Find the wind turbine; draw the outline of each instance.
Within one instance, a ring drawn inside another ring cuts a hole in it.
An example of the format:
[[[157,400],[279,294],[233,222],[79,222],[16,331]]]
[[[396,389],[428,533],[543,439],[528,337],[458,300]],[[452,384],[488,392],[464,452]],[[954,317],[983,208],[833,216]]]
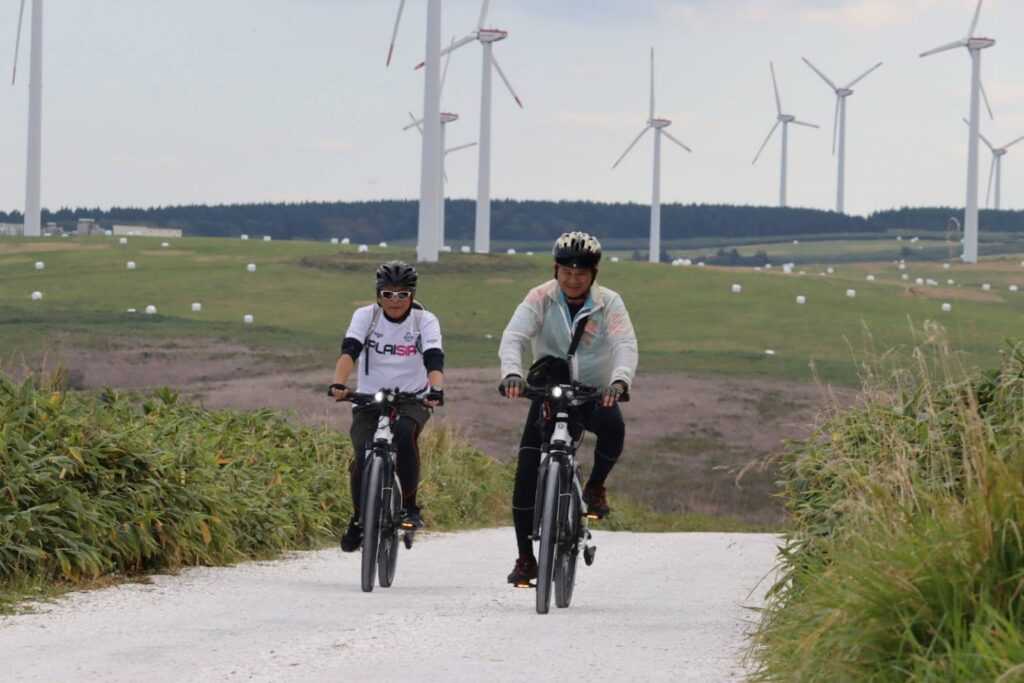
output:
[[[453,43],[441,53],[446,54],[458,49],[474,41],[479,42],[483,46],[479,151],[478,190],[477,198],[474,249],[476,253],[486,253],[490,252],[491,190],[492,77],[495,70],[521,109],[523,104],[493,54],[493,44],[507,38],[509,33],[503,30],[484,27],[489,10],[490,0],[483,1],[476,30]],[[420,64],[417,69],[424,65]]]
[[[991,208],[997,210],[1001,210],[1002,168],[1002,162],[1007,153],[1010,148],[1024,140],[1024,136],[1020,137],[1009,143],[1001,147],[997,147],[983,134],[979,132],[979,136],[990,150],[992,154],[992,159],[986,195],[986,204]],[[992,189],[993,185],[993,177],[995,185],[995,199],[994,208],[991,202]],[[963,119],[965,124],[970,125],[968,119]]]
[[[921,58],[962,47],[968,48],[972,63],[972,72],[970,98],[970,108],[968,152],[967,192],[964,228],[964,249],[962,260],[969,263],[978,263],[978,173],[980,125],[980,98],[983,91],[981,80],[981,61],[982,51],[995,45],[995,39],[974,36],[984,0],[979,0],[967,37],[920,54]]]
[[[646,125],[624,152],[612,166],[613,170],[619,165],[649,130],[655,130],[654,142],[653,181],[649,244],[649,262],[659,264],[661,252],[661,215],[660,198],[661,164],[661,139],[663,135],[688,152],[693,152],[690,148],[672,135],[665,129],[672,124],[671,120],[655,116],[654,59],[654,51],[652,46],[650,54],[651,68],[649,117]]]
[[[787,178],[788,156],[788,126],[792,124],[819,129],[818,125],[798,120],[795,116],[783,113],[773,63],[770,61],[770,68],[777,109],[777,119],[754,159],[752,164],[756,164],[765,148],[778,127],[782,124],[782,144],[781,167],[780,200],[780,207],[787,207]]]
[[[418,222],[417,259],[422,262],[437,262],[440,248],[437,238],[439,227],[437,223],[440,213],[437,200],[443,192],[441,175],[437,172],[442,163],[443,151],[440,100],[441,91],[440,84],[441,0],[427,0],[426,54],[423,117],[424,124],[422,140],[420,195]],[[390,65],[401,19],[406,0],[400,0],[386,63]]]
[[[442,158],[441,167],[439,171],[443,180],[441,194],[438,201],[438,232],[437,236],[438,244],[443,246],[445,242],[445,227],[446,221],[445,217],[446,201],[444,185],[447,181],[447,176],[445,166],[445,160],[449,154],[476,146],[477,142],[473,142],[445,149]],[[460,119],[457,113],[441,112],[441,134],[442,146],[446,145],[446,130],[448,125]],[[423,134],[422,120],[418,119],[410,112],[411,123],[403,127],[403,131],[415,127]]]
[[[26,184],[26,195],[24,211],[24,236],[41,236],[41,206],[40,199],[41,177],[41,150],[42,68],[43,30],[44,0],[32,0],[29,90],[29,103]],[[12,85],[16,84],[18,57],[26,0],[21,0],[20,7],[12,73]]]
[[[846,86],[839,87],[820,70],[807,59],[802,60],[833,90],[836,96],[832,151],[835,156],[838,142],[837,203],[837,212],[845,214],[845,178],[846,124],[847,98],[855,92],[851,89],[870,74],[882,66],[884,62],[879,62]]]

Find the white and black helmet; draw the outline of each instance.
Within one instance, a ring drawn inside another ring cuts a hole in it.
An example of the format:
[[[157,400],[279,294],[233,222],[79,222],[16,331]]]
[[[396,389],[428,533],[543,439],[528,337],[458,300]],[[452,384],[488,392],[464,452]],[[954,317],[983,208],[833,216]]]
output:
[[[376,288],[378,292],[384,288],[389,286],[396,287],[394,286],[415,290],[418,282],[418,275],[415,267],[401,261],[390,261],[380,265],[377,269],[376,274]]]
[[[553,256],[556,264],[577,268],[596,268],[601,260],[602,250],[600,242],[590,234],[579,231],[563,233],[556,241],[553,248]]]

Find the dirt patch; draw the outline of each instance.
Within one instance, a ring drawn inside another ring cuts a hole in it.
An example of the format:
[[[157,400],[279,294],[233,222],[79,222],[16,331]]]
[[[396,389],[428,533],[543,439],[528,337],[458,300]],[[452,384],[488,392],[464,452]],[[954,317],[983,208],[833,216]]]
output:
[[[934,287],[928,288],[910,287],[905,290],[903,295],[907,297],[915,297],[932,299],[968,301],[977,302],[1004,303],[1005,301],[1002,297],[994,293],[982,290]]]
[[[190,256],[193,252],[184,250],[162,249],[158,250],[144,250],[140,253],[147,256]]]
[[[4,243],[0,242],[0,254],[10,254],[75,251],[100,250],[109,248],[109,244],[88,244],[61,242],[56,242],[42,243],[38,242],[20,243]]]
[[[783,514],[774,496],[777,471],[753,466],[768,455],[778,451],[786,440],[807,436],[820,409],[831,402],[851,403],[856,395],[850,390],[774,380],[695,377],[677,374],[641,375],[635,383],[632,401],[622,407],[627,420],[627,448],[609,486],[664,510],[733,516],[756,522],[776,522]],[[48,365],[64,364],[76,388],[93,389],[108,386],[133,390],[169,385],[211,408],[290,410],[304,424],[330,426],[346,432],[350,423],[350,408],[327,400],[323,393],[332,376],[333,364],[312,363],[302,352],[289,356],[211,340],[182,339],[158,343],[131,339],[115,341],[100,349],[66,347],[49,353]],[[526,402],[511,403],[497,395],[497,369],[451,369],[447,374],[448,405],[435,413],[434,423],[451,423],[473,444],[500,461],[514,461],[528,406]],[[592,437],[586,438],[581,459],[588,470],[594,449]]]

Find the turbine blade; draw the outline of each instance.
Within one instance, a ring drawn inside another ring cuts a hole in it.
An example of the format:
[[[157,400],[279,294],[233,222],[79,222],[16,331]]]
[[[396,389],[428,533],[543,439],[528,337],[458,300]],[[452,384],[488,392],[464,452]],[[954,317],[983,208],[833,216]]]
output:
[[[443,57],[473,41],[477,40],[477,33],[474,32],[454,42],[440,51],[439,55]],[[425,61],[420,61],[414,68],[414,70],[422,69],[425,65]]]
[[[991,196],[994,176],[997,163],[997,157],[993,155],[990,167],[990,173],[988,181],[988,185],[986,195],[986,205],[991,209]]]
[[[489,10],[490,0],[484,0],[479,18],[478,25],[478,30],[483,29],[486,21]]]
[[[825,75],[825,74],[806,58],[802,58],[805,63],[822,79],[834,90],[838,90],[838,88],[834,82]]]
[[[407,130],[415,126],[422,136],[423,132],[422,125],[422,119],[418,119],[412,112],[409,112],[409,116],[412,122],[409,124],[403,127],[403,131]]]
[[[654,56],[654,48],[651,46],[650,55],[651,66],[650,75],[650,103],[649,120],[653,120],[655,115],[655,80],[654,69],[655,65]]]
[[[773,87],[777,106],[777,112],[780,116],[782,113],[781,100],[777,83],[773,62],[770,62],[770,67]]]
[[[447,149],[445,152],[446,155],[459,151],[477,146],[478,142],[472,142]]]
[[[524,108],[521,100],[515,91],[507,77],[492,53],[492,63],[502,80],[520,108]]]
[[[451,51],[451,45],[454,45],[456,38],[453,36],[448,52],[445,56],[445,60],[441,79],[440,84],[440,93],[444,94],[443,93],[448,71],[448,69],[452,52]]]
[[[780,123],[777,119],[774,125],[758,151],[751,165],[756,164],[756,163],[776,130],[780,124]]]
[[[983,133],[982,134],[979,129],[979,136],[982,141],[988,146],[990,150],[994,152],[996,148],[994,146]],[[970,123],[967,118],[962,118],[962,121],[970,128]]]
[[[922,53],[921,52],[920,57],[925,57],[961,47],[967,47],[967,40],[960,40],[955,42],[944,45]]]
[[[386,66],[390,66],[398,33],[400,23],[406,0],[400,0],[400,1],[394,26],[387,58],[386,62]]]
[[[613,171],[625,158],[636,145],[648,130],[651,130],[652,126],[647,125],[642,130],[613,165],[612,167]]]
[[[692,153],[694,151],[682,142],[669,133],[665,129],[661,129],[661,133],[670,140],[681,147],[688,152]]]
[[[802,126],[811,128],[820,129],[820,126],[816,124],[805,122],[798,120],[793,120],[791,123]]]
[[[982,96],[987,110],[990,116],[990,119],[994,120],[994,115],[987,92],[984,85],[983,81],[979,79],[979,83]]]
[[[21,36],[25,4],[25,0],[21,0],[17,29],[12,74],[12,85],[14,85],[16,81],[16,77]]]
[[[976,9],[969,31],[967,35],[967,39],[973,37],[977,28],[983,3],[983,0],[979,0]]]
[[[883,62],[879,62],[864,73],[845,87],[848,89],[850,89],[865,78],[883,65]]]
[[[832,150],[833,157],[836,153],[838,130],[841,102],[841,96],[837,95],[836,98],[833,133]]]
[[[1004,150],[1009,148],[1023,141],[1024,141],[1024,136],[1023,136],[1021,137],[1020,137],[1008,144],[1003,147]]]

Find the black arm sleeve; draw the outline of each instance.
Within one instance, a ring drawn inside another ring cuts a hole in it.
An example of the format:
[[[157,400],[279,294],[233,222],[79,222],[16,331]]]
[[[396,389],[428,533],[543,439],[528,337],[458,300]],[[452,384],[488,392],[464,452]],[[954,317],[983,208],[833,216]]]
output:
[[[443,373],[444,363],[444,352],[440,349],[428,349],[423,354],[423,358],[424,364],[428,372],[438,371]]]
[[[343,340],[341,347],[341,355],[349,355],[354,361],[358,359],[363,349],[363,343],[355,338],[345,337]]]

